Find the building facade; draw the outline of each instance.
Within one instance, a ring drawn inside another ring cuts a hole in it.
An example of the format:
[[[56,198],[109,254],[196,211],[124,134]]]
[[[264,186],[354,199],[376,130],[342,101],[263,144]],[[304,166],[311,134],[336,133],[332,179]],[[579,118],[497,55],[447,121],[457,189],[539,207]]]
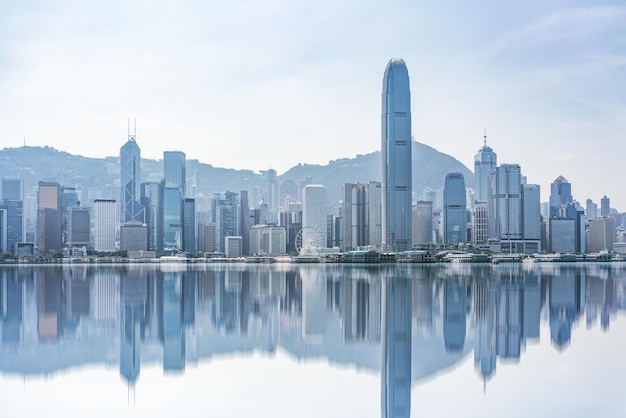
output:
[[[140,202],[141,166],[141,160],[140,149],[136,142],[134,135],[129,135],[128,141],[120,148],[120,166],[121,196],[121,222],[136,222],[145,223],[145,218],[144,209]]]
[[[475,200],[478,202],[486,202],[489,194],[489,185],[488,180],[489,172],[497,167],[497,155],[486,143],[486,134],[484,137],[484,143],[474,158],[474,170],[476,189]]]
[[[327,242],[327,194],[326,189],[323,185],[315,184],[310,184],[305,186],[302,192],[303,199],[302,204],[302,228],[306,231],[312,231],[312,227],[319,231],[322,237],[320,244],[325,247]]]
[[[412,154],[410,88],[408,70],[405,63],[402,59],[391,59],[384,72],[382,99],[382,139],[381,143],[382,169],[382,245],[384,250],[395,251],[403,251],[412,249]]]
[[[447,173],[444,183],[443,204],[442,233],[444,244],[457,244],[467,242],[467,227],[466,214],[467,208],[465,184],[463,175],[460,173]]]
[[[94,233],[93,246],[95,251],[100,252],[116,252],[116,230],[117,208],[117,203],[115,200],[103,199],[96,199],[93,206],[94,212]]]

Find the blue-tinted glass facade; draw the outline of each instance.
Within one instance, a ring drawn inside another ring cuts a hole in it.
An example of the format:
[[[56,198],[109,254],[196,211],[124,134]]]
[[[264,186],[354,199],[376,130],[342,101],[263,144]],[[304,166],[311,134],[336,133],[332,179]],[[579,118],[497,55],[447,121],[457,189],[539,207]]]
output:
[[[130,137],[126,144],[121,147],[120,152],[120,165],[121,171],[120,175],[121,185],[121,207],[122,215],[121,220],[123,223],[128,222],[145,222],[144,215],[144,207],[139,203],[140,195],[140,149],[136,142],[134,137]]]
[[[179,186],[169,185],[165,184],[163,198],[163,242],[164,252],[168,253],[177,252],[182,250],[182,196]]]
[[[183,201],[183,251],[192,254],[196,252],[196,232],[195,209],[195,200],[190,198],[185,198]]]
[[[489,172],[497,167],[497,155],[491,148],[486,145],[486,138],[485,143],[475,156],[474,173],[475,177],[476,189],[475,199],[479,202],[487,202],[489,185],[488,180]]]
[[[177,151],[164,151],[164,179],[166,184],[171,184],[179,186],[183,197],[185,196],[186,190],[186,156],[183,152]]]
[[[387,64],[383,81],[382,106],[382,139],[381,143],[382,165],[382,224],[383,246],[386,250],[397,251],[409,250],[412,246],[412,161],[410,91],[408,70],[404,61],[400,59],[393,59]]]
[[[446,175],[444,184],[443,201],[443,236],[445,244],[454,244],[465,243],[467,239],[466,204],[466,194],[464,178],[461,173],[450,173]]]

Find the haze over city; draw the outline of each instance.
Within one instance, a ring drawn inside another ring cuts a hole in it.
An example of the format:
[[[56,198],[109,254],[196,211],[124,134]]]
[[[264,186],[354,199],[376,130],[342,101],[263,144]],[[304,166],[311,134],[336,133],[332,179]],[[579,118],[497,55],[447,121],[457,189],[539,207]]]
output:
[[[46,1],[0,5],[0,123],[1,146],[46,145],[75,154],[93,157],[116,156],[127,137],[127,117],[137,118],[137,138],[144,158],[161,159],[165,150],[181,149],[188,157],[221,167],[260,170],[275,168],[279,174],[298,163],[324,164],[331,160],[380,150],[380,90],[385,63],[393,56],[405,59],[410,75],[414,139],[453,156],[472,169],[474,156],[482,144],[484,128],[500,163],[519,163],[529,182],[541,184],[542,201],[548,200],[549,184],[561,174],[572,184],[573,197],[582,202],[608,195],[613,206],[623,211],[626,201],[619,175],[626,128],[624,25],[626,10],[624,3],[568,1],[503,4],[488,1],[435,4],[400,2],[396,4],[352,2],[234,2],[211,4],[200,2],[147,2],[92,4]]]

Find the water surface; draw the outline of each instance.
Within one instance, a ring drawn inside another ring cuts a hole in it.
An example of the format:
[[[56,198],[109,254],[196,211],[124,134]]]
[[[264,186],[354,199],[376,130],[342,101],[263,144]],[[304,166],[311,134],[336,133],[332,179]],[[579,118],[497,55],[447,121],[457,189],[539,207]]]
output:
[[[575,264],[517,264],[349,265],[233,265],[25,266],[0,268],[0,391],[2,398],[0,416],[130,416],[134,417],[199,416],[242,417],[403,417],[444,416],[493,417],[512,416],[625,417],[626,322],[624,318],[626,269],[621,263]]]

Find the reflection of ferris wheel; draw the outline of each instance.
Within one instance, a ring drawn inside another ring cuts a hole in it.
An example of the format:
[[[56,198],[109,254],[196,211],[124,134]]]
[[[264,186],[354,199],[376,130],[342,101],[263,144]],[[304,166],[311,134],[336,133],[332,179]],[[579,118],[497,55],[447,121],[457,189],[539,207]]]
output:
[[[324,236],[318,227],[308,226],[301,229],[296,236],[296,249],[299,255],[299,256],[310,257],[318,257],[321,253],[321,249],[325,247]]]

